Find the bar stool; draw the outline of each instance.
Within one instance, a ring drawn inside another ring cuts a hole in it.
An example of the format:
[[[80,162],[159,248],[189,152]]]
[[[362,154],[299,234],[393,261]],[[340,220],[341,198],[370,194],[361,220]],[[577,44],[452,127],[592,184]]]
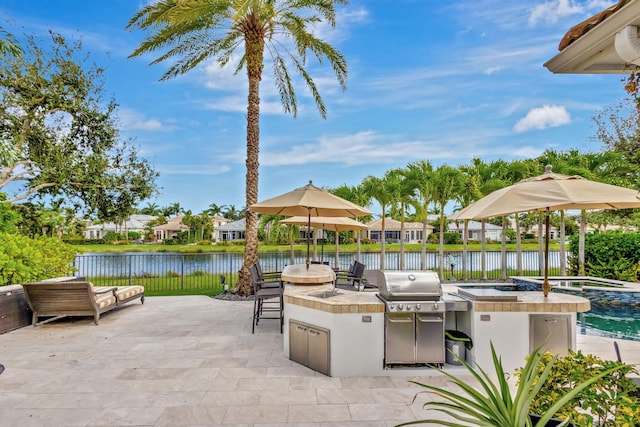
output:
[[[284,315],[283,290],[283,283],[281,280],[277,282],[278,286],[274,288],[274,282],[261,280],[257,265],[253,265],[249,268],[254,294],[254,304],[252,326],[252,334],[255,330],[255,326],[259,323],[260,319],[280,319],[280,332],[283,333]],[[278,313],[277,317],[274,315],[265,315],[265,313],[274,313]]]

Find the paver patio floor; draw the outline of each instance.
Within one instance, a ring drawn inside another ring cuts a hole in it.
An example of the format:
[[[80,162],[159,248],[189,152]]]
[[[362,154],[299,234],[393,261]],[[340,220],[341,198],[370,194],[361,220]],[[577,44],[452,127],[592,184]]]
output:
[[[390,426],[427,417],[422,405],[430,396],[423,394],[413,403],[414,396],[420,389],[407,381],[414,380],[445,385],[445,380],[435,371],[392,371],[389,376],[329,378],[291,361],[283,356],[283,339],[276,321],[263,321],[252,336],[251,325],[252,302],[223,301],[201,296],[147,297],[143,306],[136,301],[103,315],[97,327],[89,317],[60,320],[34,328],[30,326],[0,335],[0,362],[6,367],[0,378],[0,426],[199,426],[222,425],[270,426],[287,425],[310,426]],[[578,335],[578,348],[611,359],[615,357],[611,339]],[[620,342],[623,361],[640,365],[640,342]]]

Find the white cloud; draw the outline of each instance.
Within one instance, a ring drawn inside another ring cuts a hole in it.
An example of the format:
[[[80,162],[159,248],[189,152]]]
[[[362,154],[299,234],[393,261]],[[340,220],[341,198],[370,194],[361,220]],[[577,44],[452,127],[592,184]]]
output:
[[[570,115],[564,106],[550,105],[544,105],[544,106],[531,109],[524,118],[520,119],[515,125],[513,129],[517,132],[524,132],[533,129],[545,129],[549,127],[556,127],[568,124],[571,122]]]
[[[184,165],[158,165],[157,169],[161,175],[219,175],[230,171],[232,167],[224,165],[221,166],[203,165],[182,164]]]
[[[121,108],[118,113],[118,117],[121,125],[124,130],[133,131],[131,130],[154,131],[168,131],[175,130],[178,126],[163,124],[160,120],[153,118],[147,118],[144,114],[132,109],[125,108]]]
[[[559,19],[564,17],[584,13],[585,11],[584,7],[573,0],[553,0],[536,6],[532,9],[529,18],[529,24],[534,27],[538,22],[542,21],[548,24],[552,24],[558,22]]]

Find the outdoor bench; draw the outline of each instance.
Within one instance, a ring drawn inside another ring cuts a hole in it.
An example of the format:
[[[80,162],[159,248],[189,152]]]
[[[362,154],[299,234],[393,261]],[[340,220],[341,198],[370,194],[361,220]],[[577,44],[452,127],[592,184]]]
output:
[[[67,316],[93,316],[97,326],[101,314],[138,298],[144,303],[144,286],[94,287],[91,282],[79,281],[73,277],[63,277],[35,282],[22,285],[28,302],[33,314],[33,325],[43,324]],[[39,317],[48,317],[48,319],[38,322]]]

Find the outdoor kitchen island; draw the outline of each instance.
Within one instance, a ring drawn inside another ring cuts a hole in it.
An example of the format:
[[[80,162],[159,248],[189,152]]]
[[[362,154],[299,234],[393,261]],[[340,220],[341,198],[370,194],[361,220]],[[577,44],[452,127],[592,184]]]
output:
[[[427,366],[392,369],[385,368],[385,305],[374,292],[361,292],[339,289],[337,295],[328,296],[333,288],[330,284],[315,286],[298,286],[287,284],[284,293],[284,354],[292,360],[332,377],[373,376],[435,372]],[[445,328],[461,331],[471,337],[474,346],[466,357],[488,370],[492,369],[490,342],[494,344],[508,372],[524,365],[526,356],[534,346],[543,343],[552,350],[566,354],[566,348],[576,349],[576,313],[588,311],[591,303],[585,298],[553,292],[546,298],[539,292],[506,292],[484,289],[460,289],[447,285],[442,297],[447,307],[445,314]],[[459,367],[447,364],[444,369],[460,369]]]

